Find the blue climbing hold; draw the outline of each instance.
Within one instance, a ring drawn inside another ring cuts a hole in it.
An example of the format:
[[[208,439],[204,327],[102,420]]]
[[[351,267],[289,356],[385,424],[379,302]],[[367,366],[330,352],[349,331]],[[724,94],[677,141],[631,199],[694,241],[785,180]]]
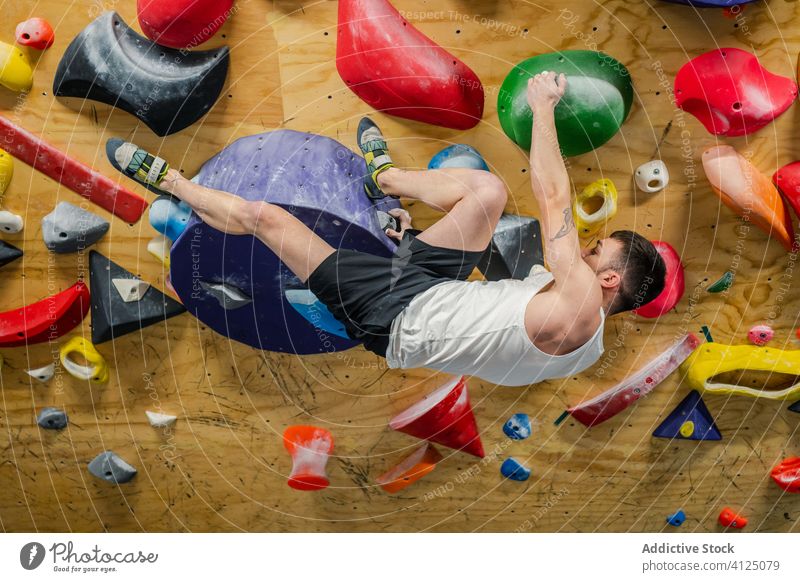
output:
[[[654,437],[674,439],[701,440],[721,440],[722,436],[698,391],[692,390],[658,427],[653,433]]]
[[[308,321],[317,328],[343,338],[350,339],[343,324],[333,316],[325,304],[320,301],[310,290],[302,289],[295,290],[286,290],[285,295],[286,299],[294,309]]]
[[[456,168],[463,168],[479,170],[490,171],[489,168],[481,154],[474,148],[465,144],[455,144],[444,149],[437,153],[431,160],[427,169]]]
[[[152,203],[149,213],[149,219],[150,223],[155,230],[174,241],[180,236],[185,229],[192,214],[191,208],[184,202],[170,196],[161,196]]]
[[[523,413],[516,413],[503,425],[503,432],[510,438],[514,440],[522,440],[528,438],[531,434],[531,423],[528,415]]]
[[[797,401],[788,408],[790,411],[800,413],[800,401]]]
[[[670,515],[666,518],[667,524],[677,527],[681,526],[685,522],[686,516],[683,510],[679,510],[675,513]]]
[[[530,477],[531,471],[517,460],[512,457],[507,458],[501,466],[500,471],[505,478],[517,481],[525,481]]]

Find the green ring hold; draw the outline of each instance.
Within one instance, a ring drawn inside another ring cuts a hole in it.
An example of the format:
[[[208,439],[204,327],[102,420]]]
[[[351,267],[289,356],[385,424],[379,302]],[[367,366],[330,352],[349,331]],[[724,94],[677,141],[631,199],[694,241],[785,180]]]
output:
[[[629,72],[622,63],[603,53],[585,50],[570,50],[561,52],[547,53],[526,59],[515,66],[503,82],[498,97],[498,116],[504,132],[522,148],[529,150],[531,146],[532,116],[526,97],[528,79],[543,71],[552,71],[566,74],[568,82],[566,92],[555,109],[555,122],[561,150],[565,156],[576,156],[590,151],[604,144],[616,134],[628,115],[633,101],[633,86]]]

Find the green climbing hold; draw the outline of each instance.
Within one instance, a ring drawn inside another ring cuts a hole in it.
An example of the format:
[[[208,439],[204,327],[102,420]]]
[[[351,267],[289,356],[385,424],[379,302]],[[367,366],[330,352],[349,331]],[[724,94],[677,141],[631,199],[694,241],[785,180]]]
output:
[[[723,276],[714,283],[707,288],[708,293],[719,293],[725,291],[730,288],[733,282],[734,278],[734,273],[731,271],[727,271]]]
[[[568,83],[565,95],[555,109],[555,122],[561,150],[565,156],[576,156],[590,151],[603,144],[616,134],[629,113],[633,99],[633,88],[630,74],[622,63],[603,53],[585,50],[570,50],[539,55],[525,60],[515,66],[504,81],[498,96],[498,114],[502,128],[509,137],[524,149],[529,150],[531,146],[532,116],[526,97],[528,79],[543,71],[552,71],[566,74]]]

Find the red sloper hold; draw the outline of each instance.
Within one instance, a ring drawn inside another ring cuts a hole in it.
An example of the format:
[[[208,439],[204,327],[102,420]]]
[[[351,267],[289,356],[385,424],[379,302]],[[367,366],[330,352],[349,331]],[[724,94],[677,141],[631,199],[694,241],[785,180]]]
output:
[[[674,308],[683,296],[685,289],[685,282],[684,269],[680,261],[680,257],[674,248],[664,241],[652,241],[664,261],[666,266],[666,272],[665,287],[656,298],[634,311],[638,315],[648,318],[655,318],[660,316]]]
[[[800,217],[800,161],[794,161],[782,167],[772,176],[772,180],[782,197],[792,208],[797,216]]]
[[[175,49],[194,48],[213,37],[231,14],[233,0],[137,0],[138,20],[144,34],[156,43]]]
[[[148,205],[144,199],[81,163],[69,157],[64,153],[0,115],[0,144],[8,153],[125,221],[132,224],[138,221]]]
[[[482,117],[484,105],[484,89],[477,75],[465,64],[407,22],[387,0],[339,0],[339,13],[336,64],[339,74],[350,89],[369,105],[387,114],[450,128],[463,130],[475,127]]]
[[[75,328],[85,317],[91,308],[90,294],[86,284],[78,282],[64,291],[22,308],[16,309],[0,314],[0,347],[14,347],[42,343],[59,338]]]
[[[466,379],[462,376],[447,383],[392,419],[389,424],[391,428],[420,439],[426,440],[483,458],[484,452],[476,422],[472,410],[466,385]]]
[[[796,457],[791,457],[784,460],[771,470],[771,476],[775,483],[784,490],[790,493],[800,493],[800,458]]]
[[[676,105],[695,116],[709,132],[716,135],[741,136],[759,130],[785,111],[797,97],[798,87],[792,79],[773,74],[762,67],[756,56],[744,50],[733,48],[720,48],[703,54],[688,62],[679,70],[674,83]]]

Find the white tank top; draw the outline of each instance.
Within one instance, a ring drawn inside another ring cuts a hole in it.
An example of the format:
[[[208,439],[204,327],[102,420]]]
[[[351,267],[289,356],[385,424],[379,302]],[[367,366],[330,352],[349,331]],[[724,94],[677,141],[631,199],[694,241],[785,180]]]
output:
[[[522,386],[556,378],[563,378],[581,372],[596,362],[603,353],[603,332],[605,316],[601,308],[601,323],[591,339],[581,347],[566,355],[553,355],[545,353],[536,347],[528,336],[525,326],[525,310],[532,297],[553,281],[552,273],[537,264],[525,280],[477,281],[448,281],[435,286],[417,296],[393,321],[386,359],[390,368],[429,368],[458,375],[471,375],[499,385]]]

